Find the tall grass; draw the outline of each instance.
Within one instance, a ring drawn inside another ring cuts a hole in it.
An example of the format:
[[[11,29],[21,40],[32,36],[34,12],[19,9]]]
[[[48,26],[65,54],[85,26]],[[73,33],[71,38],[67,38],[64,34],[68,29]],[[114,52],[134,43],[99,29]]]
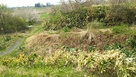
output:
[[[19,68],[21,67],[34,69],[39,68],[45,69],[47,67],[54,67],[54,66],[59,68],[66,67],[65,69],[68,67],[73,68],[74,71],[72,72],[80,72],[84,73],[85,72],[89,74],[90,74],[90,76],[94,75],[97,77],[131,77],[135,77],[136,75],[136,57],[135,55],[129,56],[131,57],[126,57],[126,55],[120,51],[118,50],[110,50],[103,52],[105,53],[100,53],[99,51],[89,52],[87,52],[79,50],[70,52],[63,50],[61,51],[55,51],[55,53],[50,55],[51,56],[41,56],[39,55],[34,53],[30,54],[21,54],[17,57],[6,57],[2,59],[2,65],[5,66],[15,68]],[[67,70],[64,70],[64,72],[67,71]],[[57,73],[56,73],[54,74],[59,74]],[[54,70],[53,68],[52,70]]]

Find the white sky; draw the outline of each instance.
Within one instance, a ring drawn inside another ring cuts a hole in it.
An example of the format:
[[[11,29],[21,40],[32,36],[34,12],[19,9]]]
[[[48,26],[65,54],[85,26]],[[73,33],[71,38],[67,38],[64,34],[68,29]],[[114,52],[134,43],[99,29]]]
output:
[[[37,3],[41,3],[45,5],[48,1],[49,2],[52,4],[59,4],[60,0],[0,0],[0,5],[1,3],[7,5],[7,7],[13,7],[26,6],[34,6],[36,2]]]

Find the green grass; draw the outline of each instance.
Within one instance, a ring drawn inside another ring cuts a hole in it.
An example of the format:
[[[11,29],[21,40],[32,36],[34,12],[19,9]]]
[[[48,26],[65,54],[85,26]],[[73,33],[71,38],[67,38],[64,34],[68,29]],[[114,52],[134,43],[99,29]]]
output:
[[[5,50],[16,42],[18,38],[18,35],[14,34],[9,34],[7,35],[0,35],[0,52],[4,51]]]
[[[95,21],[93,21],[87,24],[87,28],[90,29],[101,29],[110,28],[103,25],[105,24],[101,22],[98,22],[96,19]]]
[[[16,68],[11,68],[3,66],[0,66],[0,70],[1,68],[0,73],[0,77],[31,77],[29,76],[36,77],[61,77],[65,76],[70,77],[81,77],[89,75],[88,74],[84,72],[78,71],[77,72],[75,71],[74,70],[72,66],[60,67],[59,67],[55,65],[56,66],[48,66],[42,67],[42,66],[39,68],[26,68],[22,67]]]
[[[133,35],[131,36],[136,35],[136,27],[135,26],[133,27],[134,26],[129,26],[125,24],[121,24],[123,25],[119,25],[111,27],[112,32],[115,34],[122,34]]]
[[[30,76],[35,77],[39,77],[43,76],[48,77],[61,77],[65,76],[70,77],[108,77],[135,77],[136,75],[135,71],[136,71],[135,63],[136,56],[126,57],[126,55],[118,50],[112,50],[102,53],[96,52],[98,51],[92,52],[87,52],[78,50],[78,51],[69,52],[65,51],[61,51],[57,52],[57,50],[54,55],[50,56],[47,57],[38,55],[33,52],[28,54],[24,54],[23,56],[23,53],[19,55],[13,57],[9,56],[4,56],[6,57],[1,58],[0,67],[0,75],[5,77],[12,76],[17,77],[21,77],[25,76],[26,77]]]
[[[44,19],[45,18],[49,18],[51,16],[47,13],[41,13],[40,16],[40,18]]]
[[[35,27],[34,27],[31,33],[34,34],[42,32],[43,30],[42,26],[37,26]]]

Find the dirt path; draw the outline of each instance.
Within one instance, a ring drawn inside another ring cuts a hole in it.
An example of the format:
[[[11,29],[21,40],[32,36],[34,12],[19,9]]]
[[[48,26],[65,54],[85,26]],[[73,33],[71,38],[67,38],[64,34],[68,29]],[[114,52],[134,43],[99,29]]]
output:
[[[2,56],[13,51],[14,49],[20,45],[21,38],[17,38],[19,39],[15,42],[17,43],[15,43],[7,49],[7,50],[0,53],[0,56]]]

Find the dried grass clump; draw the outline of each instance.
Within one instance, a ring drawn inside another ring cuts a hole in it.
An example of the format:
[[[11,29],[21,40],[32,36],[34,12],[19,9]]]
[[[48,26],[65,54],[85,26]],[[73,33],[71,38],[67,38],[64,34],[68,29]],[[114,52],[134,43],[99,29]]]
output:
[[[36,47],[34,46],[38,47],[36,46],[50,45],[56,43],[60,42],[59,41],[59,38],[60,36],[56,34],[51,35],[45,34],[42,33],[42,34],[35,35],[30,37],[26,40],[27,43],[27,47]]]
[[[45,34],[43,33],[29,37],[26,41],[26,48],[31,49],[29,48],[36,49],[35,51],[39,51],[41,52],[46,50],[49,51],[49,50],[52,51],[59,49],[61,49],[62,46],[64,46],[72,48],[77,48],[85,50],[88,50],[88,48],[92,43],[93,41],[94,43],[94,39],[95,35],[91,32],[87,31],[82,31],[78,32],[68,32],[61,35],[62,34],[50,34],[50,35],[45,33]]]

